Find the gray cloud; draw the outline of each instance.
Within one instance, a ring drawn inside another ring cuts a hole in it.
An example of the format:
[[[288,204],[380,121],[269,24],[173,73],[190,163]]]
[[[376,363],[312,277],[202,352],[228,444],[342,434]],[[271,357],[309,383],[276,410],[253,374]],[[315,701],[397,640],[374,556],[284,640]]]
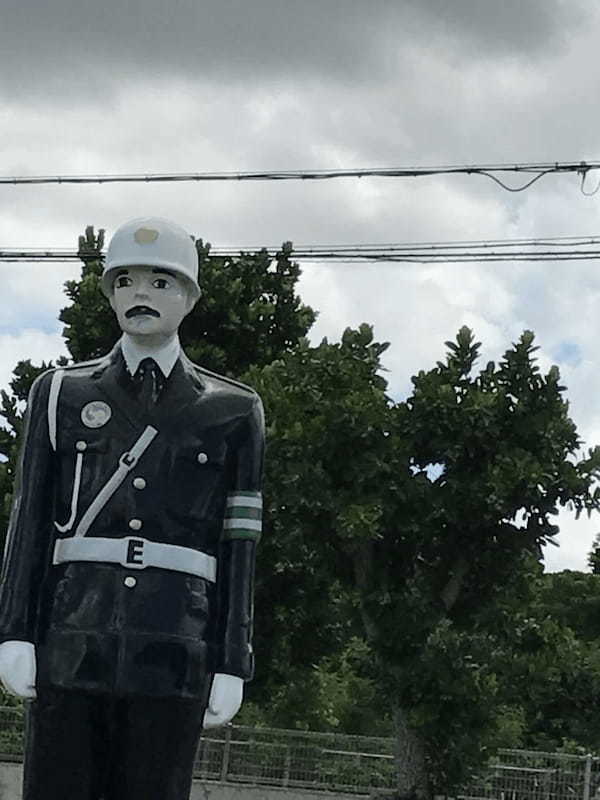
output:
[[[576,0],[567,4],[558,0],[507,0],[501,3],[482,3],[475,0],[422,0],[402,3],[395,0],[305,0],[298,2],[275,0],[222,0],[213,3],[206,0],[107,0],[101,4],[91,0],[56,0],[46,5],[27,0],[3,2],[0,36],[3,66],[0,84],[6,97],[33,93],[42,100],[55,101],[77,94],[100,99],[134,78],[150,83],[172,76],[183,76],[196,81],[241,82],[248,86],[298,81],[303,76],[331,80],[343,85],[369,84],[395,75],[398,55],[414,46],[449,51],[450,56],[479,60],[501,52],[531,58],[548,46],[559,47],[585,16]]]
[[[240,80],[249,84],[266,76],[273,83],[285,76],[320,72],[346,80],[364,65],[373,67],[377,60],[378,32],[393,12],[393,7],[386,1],[373,13],[361,0],[306,0],[300,3],[265,0],[222,0],[215,2],[192,0],[140,0],[96,2],[75,0],[61,0],[45,5],[13,1],[3,5],[0,44],[3,54],[3,81],[6,91],[15,86],[29,89],[50,84],[53,92],[59,90],[61,79],[83,90],[87,84],[91,91],[126,80],[134,74],[148,81],[170,75],[187,75],[197,79]]]
[[[499,2],[476,2],[470,0],[413,0],[407,4],[413,20],[430,26],[434,31],[462,44],[471,44],[471,55],[489,58],[503,54],[519,54],[527,58],[536,55],[542,49],[547,53],[550,48],[563,45],[572,33],[591,14],[588,6],[567,0],[503,0]]]

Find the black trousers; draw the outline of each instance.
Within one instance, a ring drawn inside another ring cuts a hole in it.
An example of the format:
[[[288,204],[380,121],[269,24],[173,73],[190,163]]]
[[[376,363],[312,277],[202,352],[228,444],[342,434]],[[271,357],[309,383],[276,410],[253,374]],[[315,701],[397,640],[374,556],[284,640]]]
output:
[[[23,800],[189,800],[193,763],[201,731],[205,705],[200,702],[170,698],[122,697],[40,687],[37,691],[37,699],[28,705],[24,775]]]

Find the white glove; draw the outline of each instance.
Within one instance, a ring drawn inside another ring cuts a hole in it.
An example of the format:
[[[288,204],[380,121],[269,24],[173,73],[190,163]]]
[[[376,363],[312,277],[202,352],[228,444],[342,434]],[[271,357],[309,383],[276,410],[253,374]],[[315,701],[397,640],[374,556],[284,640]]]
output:
[[[243,697],[243,679],[232,675],[217,673],[214,677],[208,704],[204,718],[203,725],[205,729],[218,727],[228,723],[240,709]]]
[[[32,699],[36,697],[35,685],[36,677],[36,663],[35,648],[32,643],[20,641],[6,641],[0,645],[0,680],[8,692],[23,698]]]

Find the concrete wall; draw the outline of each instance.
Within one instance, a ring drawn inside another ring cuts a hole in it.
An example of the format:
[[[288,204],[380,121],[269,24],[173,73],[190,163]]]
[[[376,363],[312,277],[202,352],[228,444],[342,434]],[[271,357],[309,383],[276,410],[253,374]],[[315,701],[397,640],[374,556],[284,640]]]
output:
[[[358,800],[358,796],[296,790],[288,790],[257,786],[195,782],[192,789],[191,800]],[[6,763],[0,763],[0,800],[21,800],[22,774],[22,765],[17,763]]]
[[[361,800],[361,796],[341,794],[335,794],[327,792],[312,792],[293,789],[280,789],[261,786],[238,785],[214,783],[194,783],[190,800]],[[362,800],[366,800],[364,795]]]
[[[21,800],[22,774],[22,765],[17,763],[0,763],[0,800]]]

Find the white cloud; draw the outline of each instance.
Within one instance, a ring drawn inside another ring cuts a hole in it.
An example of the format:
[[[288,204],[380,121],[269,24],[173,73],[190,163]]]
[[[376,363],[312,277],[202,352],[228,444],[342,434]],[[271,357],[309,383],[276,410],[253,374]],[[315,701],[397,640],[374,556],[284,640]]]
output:
[[[587,564],[587,556],[591,549],[596,535],[600,532],[600,520],[596,514],[589,519],[586,514],[576,520],[573,512],[566,510],[561,510],[556,520],[556,524],[560,526],[561,533],[555,537],[558,547],[548,545],[544,550],[545,571],[554,572],[566,569],[585,571],[589,571]]]
[[[11,276],[4,282],[4,290],[0,296],[0,332],[21,331],[23,325],[38,328],[48,333],[60,331],[62,327],[57,318],[59,309],[68,304],[63,292],[63,284],[67,279],[78,278],[81,266],[38,263],[18,263],[13,265],[3,265],[4,273]]]
[[[59,334],[49,334],[33,329],[23,329],[17,335],[5,334],[0,334],[0,388],[7,388],[14,368],[18,361],[30,359],[34,364],[39,365],[42,361],[47,362],[55,359],[61,355],[68,355],[64,346],[64,342]]]

